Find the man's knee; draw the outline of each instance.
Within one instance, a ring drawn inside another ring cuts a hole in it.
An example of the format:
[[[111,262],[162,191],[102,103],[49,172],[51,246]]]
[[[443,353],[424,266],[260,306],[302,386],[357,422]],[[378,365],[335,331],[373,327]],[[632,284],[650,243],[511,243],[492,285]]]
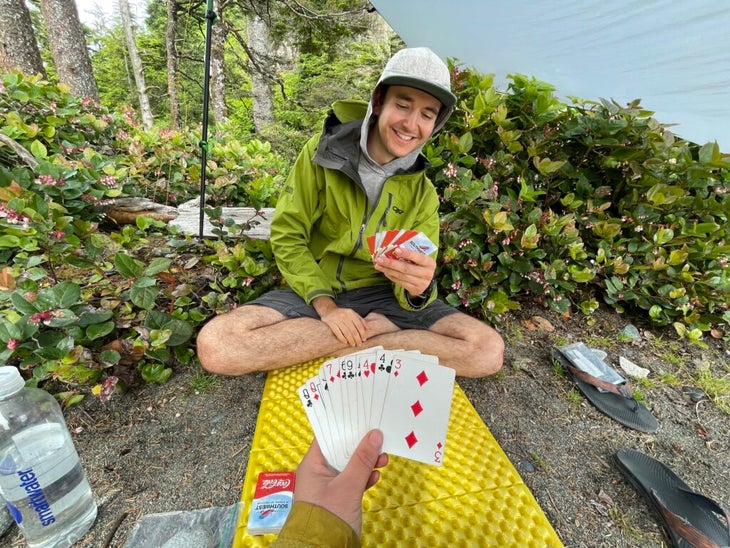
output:
[[[215,334],[215,329],[212,324],[218,318],[214,318],[207,323],[203,325],[198,334],[196,341],[196,345],[197,355],[202,367],[207,371],[214,373],[219,372],[216,366],[217,363],[220,363],[220,359],[217,355],[221,344],[216,342],[218,338]]]
[[[474,353],[475,351],[474,367],[471,376],[478,378],[488,376],[497,373],[503,366],[505,348],[505,344],[500,334],[495,330],[484,323],[484,330],[478,334],[475,344]]]
[[[485,374],[490,375],[496,373],[502,368],[504,360],[505,346],[504,340],[496,330],[490,328],[492,334],[488,341],[488,353],[490,357],[487,364],[488,372]]]
[[[244,366],[248,361],[243,356],[243,349],[239,340],[235,340],[230,324],[236,320],[230,312],[213,318],[203,325],[198,334],[196,341],[197,355],[203,369],[211,373],[226,375],[240,375],[248,372]]]

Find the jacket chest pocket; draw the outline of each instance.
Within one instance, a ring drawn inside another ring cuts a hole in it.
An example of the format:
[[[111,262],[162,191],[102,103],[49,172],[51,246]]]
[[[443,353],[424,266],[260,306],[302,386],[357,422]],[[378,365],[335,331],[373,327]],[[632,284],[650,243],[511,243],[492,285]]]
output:
[[[333,242],[337,242],[341,241],[351,242],[353,235],[353,222],[357,222],[357,220],[350,219],[351,215],[335,206],[330,205],[324,209],[319,222],[319,230],[322,236],[327,240]]]

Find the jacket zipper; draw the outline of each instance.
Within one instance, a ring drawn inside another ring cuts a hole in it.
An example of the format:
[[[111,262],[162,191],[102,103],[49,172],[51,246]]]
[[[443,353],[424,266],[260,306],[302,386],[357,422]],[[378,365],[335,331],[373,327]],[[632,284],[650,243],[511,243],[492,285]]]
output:
[[[348,257],[354,257],[357,251],[362,244],[364,236],[364,232],[368,221],[368,211],[369,205],[366,200],[365,210],[364,211],[356,242]],[[345,291],[347,289],[346,285],[342,279],[342,269],[344,265],[345,257],[341,257],[338,262],[337,272],[336,277],[340,284],[341,291]],[[376,226],[376,231],[379,231],[384,223],[387,213],[392,203],[392,193],[389,193],[386,207]]]
[[[392,193],[388,193],[388,199],[386,207],[383,211],[383,213],[381,217],[378,221],[376,225],[376,231],[380,231],[384,225],[387,213],[391,206],[393,197]]]

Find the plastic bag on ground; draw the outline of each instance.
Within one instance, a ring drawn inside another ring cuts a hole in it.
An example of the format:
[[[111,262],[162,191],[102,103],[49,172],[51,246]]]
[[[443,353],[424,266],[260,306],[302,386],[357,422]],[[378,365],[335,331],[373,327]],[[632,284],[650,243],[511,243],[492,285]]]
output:
[[[127,539],[124,548],[229,548],[232,544],[240,507],[240,502],[226,507],[216,507],[187,511],[178,511],[145,515],[140,518]]]

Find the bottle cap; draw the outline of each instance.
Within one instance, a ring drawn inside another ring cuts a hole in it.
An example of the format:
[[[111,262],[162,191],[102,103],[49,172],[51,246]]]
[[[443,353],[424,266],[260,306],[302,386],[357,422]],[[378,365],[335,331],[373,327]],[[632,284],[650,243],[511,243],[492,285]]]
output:
[[[8,396],[13,394],[24,388],[25,382],[16,367],[10,366],[0,366],[0,398]]]

